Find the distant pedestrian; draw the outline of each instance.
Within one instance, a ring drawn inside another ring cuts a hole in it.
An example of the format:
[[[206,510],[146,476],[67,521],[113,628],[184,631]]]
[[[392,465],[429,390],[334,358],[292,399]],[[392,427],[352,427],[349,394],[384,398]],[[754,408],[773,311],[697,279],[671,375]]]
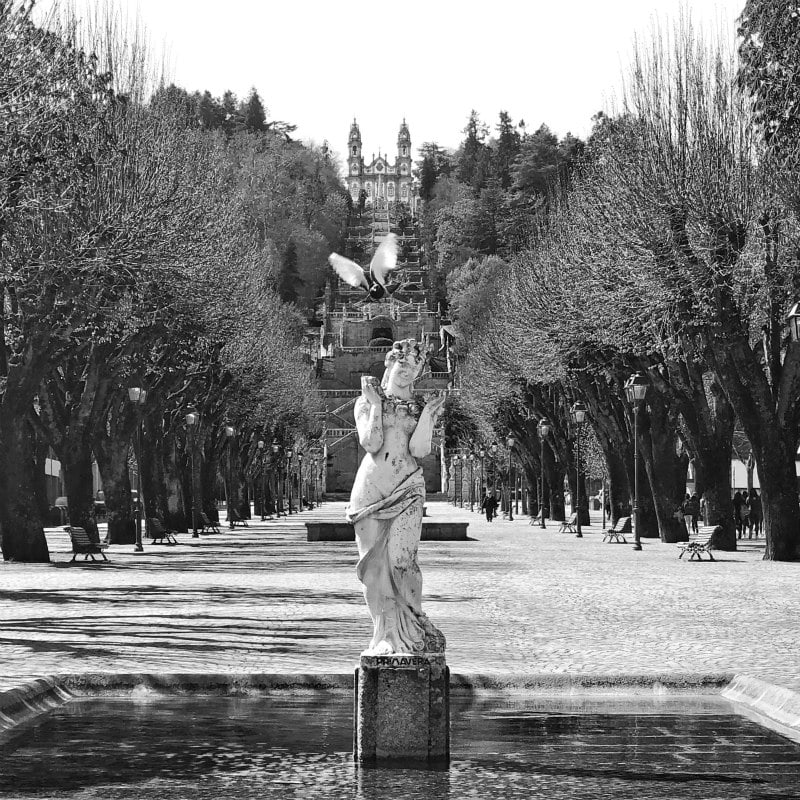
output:
[[[744,503],[744,495],[738,490],[734,493],[732,501],[734,522],[737,533],[737,538],[742,538],[742,519],[741,510]]]
[[[689,508],[691,516],[692,531],[695,533],[699,532],[698,522],[700,514],[700,501],[696,493],[691,496],[689,503]]]
[[[491,522],[496,515],[496,511],[498,502],[493,489],[487,492],[482,500],[481,507],[485,513],[487,521]]]
[[[693,529],[692,526],[692,507],[690,495],[687,493],[684,501],[681,507],[681,515],[683,518],[686,528],[687,534],[691,534]]]
[[[755,531],[755,538],[760,537],[763,517],[763,511],[762,502],[760,497],[755,489],[751,489],[749,497],[749,517],[748,515],[749,529],[748,538],[752,538]]]

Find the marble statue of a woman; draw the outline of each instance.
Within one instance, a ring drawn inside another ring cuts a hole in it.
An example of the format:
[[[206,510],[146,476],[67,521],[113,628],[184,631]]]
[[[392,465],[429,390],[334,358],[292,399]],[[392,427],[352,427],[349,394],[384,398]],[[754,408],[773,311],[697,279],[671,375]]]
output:
[[[354,524],[359,555],[357,575],[364,587],[364,594],[374,625],[372,641],[364,655],[380,655],[400,653],[444,652],[444,637],[421,610],[422,577],[417,562],[417,549],[421,534],[425,486],[422,471],[415,459],[429,455],[433,428],[446,400],[444,394],[433,395],[425,405],[413,395],[413,384],[425,363],[426,355],[414,339],[395,342],[385,359],[386,368],[382,382],[371,376],[362,377],[362,394],[355,403],[355,417],[360,444],[366,452],[356,475],[346,518]]]

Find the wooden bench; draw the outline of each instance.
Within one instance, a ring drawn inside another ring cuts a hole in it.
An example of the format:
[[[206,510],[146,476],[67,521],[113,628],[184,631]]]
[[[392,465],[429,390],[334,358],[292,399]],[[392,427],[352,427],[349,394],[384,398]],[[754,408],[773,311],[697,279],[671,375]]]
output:
[[[243,527],[249,527],[247,520],[242,517],[236,509],[231,509],[229,513],[228,521],[229,521],[231,530],[235,528],[237,524]]]
[[[159,542],[163,544],[177,544],[178,542],[174,531],[166,529],[160,519],[156,518],[147,518],[147,535],[154,543]]]
[[[208,530],[214,533],[220,533],[221,531],[217,522],[212,521],[205,512],[200,512],[199,516],[201,523],[201,532],[205,534]]]
[[[603,541],[628,544],[624,534],[628,533],[632,533],[631,517],[620,517],[612,527],[603,532]]]
[[[577,533],[577,512],[573,512],[568,519],[562,522],[558,530],[558,533],[562,533],[566,532],[571,533]]]
[[[688,560],[703,560],[702,556],[706,553],[711,561],[715,561],[712,551],[712,541],[714,532],[717,527],[703,527],[695,534],[690,534],[689,542],[681,542],[676,545],[680,551],[678,556],[680,560],[687,551],[691,554]]]
[[[99,537],[96,533],[92,537],[84,528],[71,526],[66,526],[65,530],[69,533],[71,541],[73,553],[72,561],[76,560],[77,555],[83,554],[85,562],[90,557],[95,561],[94,555],[101,555],[104,561],[108,561],[104,551],[109,545],[100,542]]]

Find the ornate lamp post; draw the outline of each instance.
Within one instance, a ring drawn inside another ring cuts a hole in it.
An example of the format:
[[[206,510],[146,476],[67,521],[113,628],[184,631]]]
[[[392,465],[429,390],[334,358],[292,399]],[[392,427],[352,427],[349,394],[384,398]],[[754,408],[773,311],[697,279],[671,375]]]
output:
[[[197,539],[199,536],[197,522],[197,505],[195,491],[195,459],[194,455],[195,447],[195,434],[196,428],[199,422],[199,414],[191,409],[185,416],[185,421],[187,426],[190,454],[190,483],[191,487],[190,496],[191,503],[192,537]]]
[[[271,446],[274,462],[277,466],[277,470],[273,470],[275,489],[275,501],[276,517],[279,518],[283,510],[283,496],[281,482],[281,473],[280,475],[281,461],[280,456],[281,446],[277,439],[273,439]]]
[[[303,490],[303,462],[304,454],[299,450],[297,454],[298,464],[298,477],[297,481],[298,485],[298,513],[303,511],[303,499],[304,495]]]
[[[474,510],[474,479],[473,474],[474,468],[475,454],[471,451],[468,456],[470,468],[469,470],[470,476],[470,484],[469,495],[470,511],[473,512]]]
[[[576,538],[582,538],[581,519],[581,495],[580,446],[581,430],[586,417],[586,407],[582,402],[578,401],[572,405],[570,412],[573,421],[576,427],[576,484],[574,508],[576,511]]]
[[[141,412],[146,400],[147,393],[145,389],[137,387],[128,388],[129,399],[135,408],[137,419],[136,435],[137,441],[137,511],[136,528],[134,552],[143,552],[142,535],[143,505],[142,492],[142,450],[141,442],[142,416]]]
[[[508,520],[513,522],[513,511],[512,488],[512,449],[516,442],[515,437],[509,435],[506,440],[508,451],[508,489],[507,493],[508,515]]]
[[[486,458],[486,448],[482,446],[480,450],[478,450],[478,454],[481,460],[481,482],[480,497],[480,501],[483,501],[484,490],[486,487],[484,486],[483,465],[483,459]]]
[[[292,515],[292,470],[293,466],[292,459],[294,453],[293,448],[286,448],[287,464],[286,474],[287,492],[287,497],[288,515]]]
[[[540,528],[546,529],[544,508],[545,506],[545,481],[544,458],[544,449],[545,441],[549,433],[550,425],[547,419],[543,418],[538,422],[538,431],[540,439],[540,463],[541,477],[540,513]]]
[[[233,439],[236,432],[234,426],[226,425],[224,428],[224,432],[227,442],[227,466],[228,478],[227,501],[227,515],[230,526],[230,528],[234,528],[233,503],[233,482],[232,459],[231,454]]]
[[[496,487],[497,468],[497,458],[498,446],[497,442],[493,442],[490,447],[493,485]]]
[[[312,487],[312,501],[315,507],[318,505],[317,490],[317,482],[318,462],[317,458],[313,458],[312,463],[312,470],[313,468],[312,479],[313,484]]]
[[[647,377],[641,371],[630,376],[624,387],[627,400],[633,406],[634,412],[634,503],[633,507],[635,544],[633,549],[638,551],[642,550],[640,531],[639,485],[638,450],[638,416],[640,404],[645,398],[648,387]]]
[[[261,521],[266,521],[266,446],[264,440],[259,440],[257,445],[260,456],[261,476]]]

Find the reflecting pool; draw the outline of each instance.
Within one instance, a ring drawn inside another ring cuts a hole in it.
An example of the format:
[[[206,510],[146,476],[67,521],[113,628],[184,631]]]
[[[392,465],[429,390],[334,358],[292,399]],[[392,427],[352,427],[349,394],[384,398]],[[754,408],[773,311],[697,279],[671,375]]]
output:
[[[659,798],[704,800],[800,798],[800,746],[733,713],[723,703],[709,699],[647,701],[563,700],[490,693],[452,699],[451,760],[446,768],[359,768],[352,760],[352,698],[349,693],[278,693],[257,697],[149,695],[143,698],[100,698],[75,701],[22,727],[0,743],[0,797],[105,800],[141,798],[208,800],[255,798],[453,798],[526,798],[614,800]]]

